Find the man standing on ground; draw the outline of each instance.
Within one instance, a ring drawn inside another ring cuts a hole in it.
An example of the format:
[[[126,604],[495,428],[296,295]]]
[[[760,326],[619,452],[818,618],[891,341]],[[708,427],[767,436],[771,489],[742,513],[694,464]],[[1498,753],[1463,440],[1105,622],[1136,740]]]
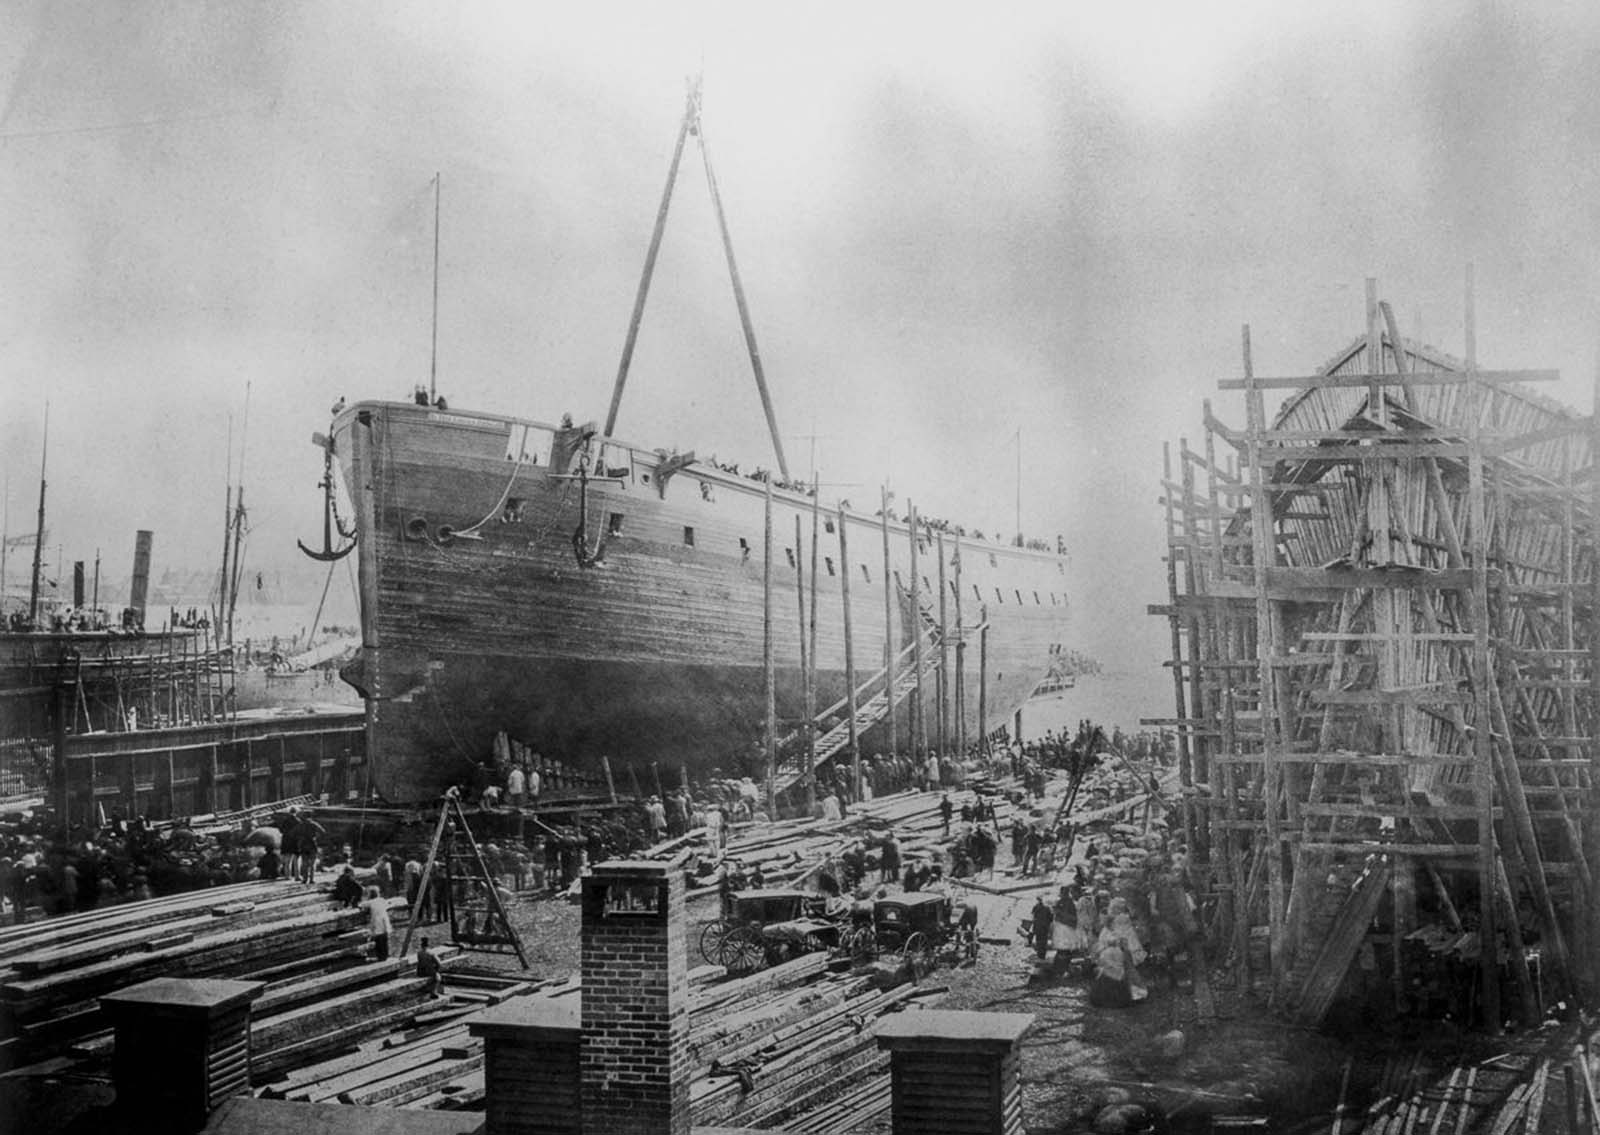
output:
[[[407,909],[414,909],[421,886],[423,871],[423,864],[414,855],[404,864],[404,874],[406,890]]]
[[[365,905],[368,918],[368,929],[373,951],[373,961],[383,961],[388,959],[388,942],[391,926],[387,901],[380,896],[375,886],[368,886],[365,893],[366,897]]]
[[[647,822],[651,835],[652,844],[662,842],[668,827],[666,812],[658,795],[651,795],[646,806]]]
[[[901,848],[892,830],[886,836],[882,846],[881,861],[880,882],[891,883],[898,881],[901,864]]]

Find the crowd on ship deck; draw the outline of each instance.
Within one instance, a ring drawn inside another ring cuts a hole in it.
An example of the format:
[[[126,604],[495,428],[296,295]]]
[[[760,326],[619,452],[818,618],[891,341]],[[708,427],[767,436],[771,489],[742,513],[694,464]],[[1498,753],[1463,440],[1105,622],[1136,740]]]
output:
[[[771,482],[775,488],[784,489],[808,496],[816,496],[816,486],[803,480],[790,480],[775,476],[770,470],[760,467],[749,473],[742,472],[738,463],[722,463],[713,454],[706,463],[720,471],[761,483]],[[970,530],[942,519],[918,513],[917,520],[920,529],[929,533],[939,532],[954,536],[986,542],[990,540],[981,530]],[[1013,546],[1066,555],[1065,539],[1058,534],[1053,547],[1048,540],[1029,537],[1019,533],[1009,541]],[[900,523],[903,519],[893,508],[876,510],[873,515]],[[993,537],[994,542],[1008,542],[998,530]],[[850,501],[840,501],[843,507],[850,508]]]

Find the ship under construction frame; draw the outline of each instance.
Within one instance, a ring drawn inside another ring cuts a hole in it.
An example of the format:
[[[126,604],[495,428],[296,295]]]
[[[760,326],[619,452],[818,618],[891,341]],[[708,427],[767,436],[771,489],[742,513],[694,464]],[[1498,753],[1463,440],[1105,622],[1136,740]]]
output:
[[[1324,1023],[1365,942],[1402,1008],[1416,985],[1404,943],[1419,933],[1419,899],[1467,949],[1458,955],[1476,966],[1471,1015],[1492,1030],[1512,1016],[1532,1025],[1563,1004],[1596,1005],[1600,859],[1593,791],[1600,768],[1600,575],[1596,568],[1600,486],[1596,417],[1579,415],[1534,392],[1557,372],[1483,370],[1477,365],[1471,268],[1465,287],[1465,359],[1404,339],[1374,280],[1366,281],[1366,331],[1311,376],[1257,377],[1245,326],[1242,376],[1218,384],[1244,396],[1245,427],[1225,425],[1205,402],[1203,448],[1166,449],[1164,494],[1169,600],[1149,611],[1169,620],[1175,717],[1146,720],[1177,730],[1185,835],[1206,894],[1213,955],[1302,1023]],[[1373,950],[1379,908],[1390,932]],[[1267,396],[1288,396],[1269,421]]]

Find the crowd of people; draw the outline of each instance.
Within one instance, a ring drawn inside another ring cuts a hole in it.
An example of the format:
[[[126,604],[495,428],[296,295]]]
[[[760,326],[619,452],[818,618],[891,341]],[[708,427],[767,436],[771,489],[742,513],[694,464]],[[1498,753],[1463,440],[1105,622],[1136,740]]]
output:
[[[113,817],[100,828],[77,825],[67,831],[48,827],[42,818],[24,812],[0,829],[0,918],[22,923],[34,910],[48,916],[92,910],[99,906],[258,879],[295,878],[309,882],[318,866],[349,861],[349,846],[333,846],[319,823],[292,807],[268,823],[202,833],[182,822],[153,824],[142,818]]]

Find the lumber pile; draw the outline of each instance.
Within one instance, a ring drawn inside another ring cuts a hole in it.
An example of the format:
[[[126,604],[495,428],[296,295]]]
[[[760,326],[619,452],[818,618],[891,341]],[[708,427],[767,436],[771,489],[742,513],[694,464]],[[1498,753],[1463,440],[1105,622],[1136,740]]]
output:
[[[362,910],[334,908],[325,894],[299,886],[294,894],[270,884],[261,904],[237,900],[212,906],[207,914],[194,914],[192,906],[167,906],[145,925],[125,924],[141,903],[105,912],[118,927],[106,934],[91,926],[83,942],[13,954],[0,985],[0,1034],[4,1060],[13,1063],[36,1058],[104,1028],[98,997],[156,977],[219,977],[282,980],[343,963],[365,943]]]
[[[944,990],[905,984],[885,989],[879,976],[835,972],[824,955],[814,953],[733,981],[711,966],[696,970],[691,979],[690,1041],[694,1114],[696,1125],[775,1123],[819,1105],[822,1111],[810,1129],[822,1134],[858,1117],[858,1112],[840,1101],[841,1093],[887,1105],[886,1056],[877,1051],[874,1028],[885,1013],[938,998]],[[411,1027],[390,1029],[311,1062],[261,1046],[289,1027],[290,1016],[271,1015],[258,1022],[253,1036],[258,1052],[268,1051],[270,1073],[277,1077],[261,1093],[272,1098],[437,1110],[481,1109],[484,1095],[484,1053],[467,1029],[469,1014],[457,999],[479,982],[482,996],[578,996],[582,987],[578,979],[530,984],[464,974],[450,979],[451,1000],[405,1017]],[[337,1012],[337,999],[305,1000],[296,1020],[318,1019],[328,1023]],[[368,997],[403,997],[404,977],[362,988]],[[320,988],[330,992],[337,983],[325,977]]]
[[[1401,1135],[1406,1132],[1479,1133],[1486,1135],[1529,1135],[1549,1128],[1546,1111],[1557,1112],[1560,1106],[1548,1107],[1563,1096],[1568,1117],[1590,1114],[1595,1096],[1594,1075],[1583,1044],[1577,1043],[1576,1030],[1570,1026],[1511,1037],[1505,1050],[1476,1060],[1443,1067],[1430,1065],[1420,1053],[1391,1056],[1382,1069],[1371,1104],[1348,1127],[1340,1120],[1334,1130],[1365,1135]]]
[[[707,1126],[773,1126],[833,1101],[841,1093],[885,1072],[889,1056],[877,1048],[876,1025],[885,1014],[911,1002],[937,998],[944,991],[905,984],[885,990],[869,979],[843,977],[828,983],[836,986],[758,1010],[765,1026],[754,1035],[737,1034],[701,1047],[701,1051],[719,1051],[723,1055],[690,1084],[694,1123]]]
[[[143,929],[243,903],[255,906],[311,894],[302,884],[285,881],[255,881],[199,890],[138,902],[100,908],[91,911],[36,920],[19,925],[0,927],[0,983],[15,976],[14,958],[69,945],[78,945],[121,933]]]
[[[575,981],[526,982],[516,978],[464,973],[447,977],[446,998],[430,1000],[420,980],[406,976],[409,970],[396,968],[393,976],[354,991],[365,1001],[356,1029],[338,1025],[339,1018],[351,1015],[351,998],[309,1002],[296,1013],[271,1016],[252,1025],[252,1044],[268,1058],[256,1061],[257,1080],[269,1080],[260,1093],[267,1098],[391,1107],[457,1108],[482,1105],[483,1042],[469,1034],[467,1022],[488,1004],[536,993],[551,997],[576,990]],[[270,1047],[309,1030],[325,1040],[318,1045],[306,1040],[277,1049]]]
[[[294,883],[258,882],[211,889],[15,927],[0,933],[0,1060],[10,1065],[38,1059],[76,1043],[92,1056],[95,1036],[107,1032],[98,1004],[103,995],[158,976],[251,978],[269,982],[269,995],[280,986],[351,964],[363,951],[366,937],[362,910],[333,907],[326,892]]]

